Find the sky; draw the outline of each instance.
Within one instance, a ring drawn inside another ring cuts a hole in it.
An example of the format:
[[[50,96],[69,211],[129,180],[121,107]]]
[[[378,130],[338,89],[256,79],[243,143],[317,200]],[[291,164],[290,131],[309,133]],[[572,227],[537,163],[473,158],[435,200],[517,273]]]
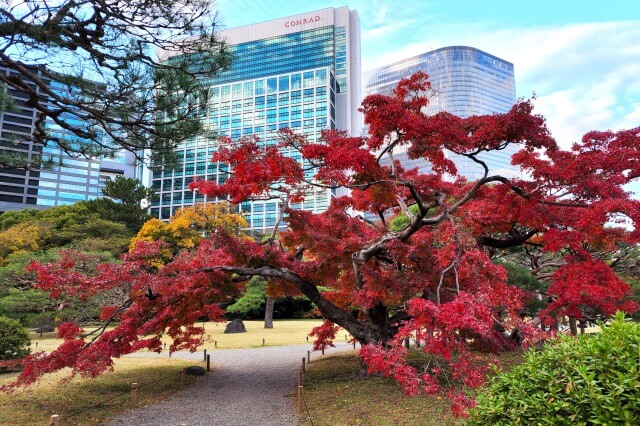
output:
[[[535,111],[546,117],[549,130],[565,150],[590,130],[618,130],[640,127],[640,0],[538,0],[534,1],[514,0],[321,0],[311,1],[289,0],[218,0],[217,5],[223,27],[230,28],[325,8],[346,6],[358,12],[361,24],[362,67],[364,71],[441,47],[456,45],[472,46],[513,63],[515,68],[516,93],[519,98],[530,98],[535,94]],[[640,182],[628,188],[640,195]]]

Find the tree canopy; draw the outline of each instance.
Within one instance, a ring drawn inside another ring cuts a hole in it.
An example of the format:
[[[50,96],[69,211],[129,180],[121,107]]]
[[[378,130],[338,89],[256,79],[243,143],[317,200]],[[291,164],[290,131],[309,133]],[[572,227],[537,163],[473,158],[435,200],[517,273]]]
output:
[[[197,116],[199,102],[205,103],[207,95],[201,84],[201,77],[214,75],[229,66],[230,56],[225,44],[215,34],[217,17],[212,8],[212,0],[157,0],[103,1],[46,0],[35,2],[3,2],[0,11],[0,64],[13,72],[0,74],[0,82],[19,95],[20,103],[37,111],[38,117],[32,141],[45,144],[54,142],[68,153],[92,156],[111,154],[125,148],[140,157],[143,149],[152,150],[157,161],[162,161],[176,145],[203,132],[203,125]],[[38,158],[5,158],[0,167],[37,167]],[[47,121],[69,132],[73,137],[60,138],[45,129]]]
[[[634,311],[638,305],[628,298],[629,288],[604,261],[592,255],[591,247],[612,252],[618,243],[637,244],[640,238],[640,201],[634,200],[621,187],[640,176],[640,128],[616,132],[589,132],[569,150],[562,150],[548,132],[543,117],[534,114],[532,101],[518,101],[508,113],[460,118],[447,113],[425,116],[427,76],[421,73],[402,81],[391,96],[372,95],[361,105],[370,134],[364,138],[327,130],[319,143],[289,131],[283,131],[278,146],[265,146],[254,140],[226,141],[212,159],[231,164],[232,175],[221,185],[205,180],[192,183],[192,188],[211,197],[229,196],[234,203],[249,199],[277,198],[288,228],[261,242],[239,238],[221,228],[162,267],[150,267],[146,260],[163,248],[157,243],[140,244],[117,265],[100,265],[94,274],[86,275],[77,270],[78,260],[70,255],[57,264],[31,266],[38,272],[40,287],[54,295],[66,293],[91,294],[128,283],[128,300],[104,309],[104,321],[120,320],[118,326],[87,342],[76,325],[68,325],[59,333],[66,341],[55,353],[32,355],[18,381],[27,384],[46,372],[69,366],[79,374],[94,376],[111,367],[111,358],[141,349],[162,350],[160,336],[166,333],[175,339],[171,350],[196,348],[204,331],[193,322],[205,314],[214,319],[223,314],[218,304],[237,291],[237,282],[256,276],[266,278],[284,294],[305,294],[326,318],[324,325],[314,330],[316,348],[331,344],[339,325],[363,344],[360,354],[369,371],[395,377],[409,394],[439,391],[443,375],[476,387],[482,382],[487,364],[475,362],[477,353],[502,351],[534,342],[546,336],[523,311],[532,294],[509,283],[506,269],[491,259],[497,251],[518,247],[534,247],[560,256],[546,294],[553,300],[539,315],[546,325],[567,314],[580,319],[586,308],[604,317],[618,310]],[[511,144],[520,148],[511,161],[523,171],[522,179],[506,178],[479,158],[481,153],[499,152]],[[350,195],[334,197],[328,210],[318,214],[292,208],[315,189],[350,188]],[[425,351],[441,359],[439,363],[420,370],[404,362],[408,352],[401,344],[407,336],[418,336]],[[422,158],[434,166],[427,175],[394,162],[391,167],[380,166],[380,157],[404,147],[411,158]],[[474,161],[484,169],[484,175],[474,182],[460,176],[448,154],[453,152]],[[404,213],[409,221],[390,230],[387,212]],[[623,215],[632,227],[609,226]],[[297,162],[287,153],[297,151],[306,162]],[[353,211],[372,214],[380,219],[372,221]]]

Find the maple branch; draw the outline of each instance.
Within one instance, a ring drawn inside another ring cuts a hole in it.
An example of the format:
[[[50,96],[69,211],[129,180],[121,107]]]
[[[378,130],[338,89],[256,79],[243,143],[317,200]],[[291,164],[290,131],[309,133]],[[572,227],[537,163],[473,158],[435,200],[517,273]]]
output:
[[[85,338],[97,333],[95,337],[92,338],[90,342],[89,342],[84,346],[88,346],[101,336],[109,325],[115,318],[119,314],[127,309],[133,304],[134,300],[132,299],[128,299],[105,320],[103,321],[103,325],[91,332],[84,335]]]
[[[371,330],[361,321],[356,319],[348,312],[342,309],[325,298],[321,294],[315,285],[305,280],[297,274],[286,268],[278,268],[270,266],[263,266],[255,268],[249,267],[219,266],[200,268],[197,272],[207,272],[220,271],[247,276],[253,276],[257,275],[263,277],[277,278],[291,283],[316,305],[326,318],[332,322],[338,324],[350,332],[353,336],[370,336]]]
[[[509,233],[509,238],[499,239],[487,236],[480,236],[475,239],[479,245],[502,249],[507,248],[519,246],[523,244],[527,240],[533,236],[539,231],[535,230],[531,230],[523,234],[516,230],[512,229]]]

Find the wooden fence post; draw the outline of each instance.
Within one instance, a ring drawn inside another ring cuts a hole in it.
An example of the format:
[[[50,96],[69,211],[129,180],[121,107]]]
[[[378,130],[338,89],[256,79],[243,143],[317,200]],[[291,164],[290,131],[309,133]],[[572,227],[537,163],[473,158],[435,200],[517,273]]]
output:
[[[305,365],[306,359],[305,357],[302,357],[302,373],[306,373]]]
[[[218,348],[217,341],[216,339],[214,342],[215,349],[216,348],[217,349]]]
[[[310,351],[307,351],[307,363],[310,364]]]
[[[326,354],[324,353],[325,351],[324,347],[323,349],[322,347],[322,355]]]
[[[303,377],[302,370],[299,368],[297,372],[298,372],[298,386],[301,386],[303,382]]]
[[[262,341],[262,346],[266,345],[265,344],[265,338],[263,338]]]
[[[183,387],[184,387],[186,379],[186,368],[183,368],[181,373],[181,377],[180,386]]]
[[[207,357],[207,351],[208,350],[204,349],[204,361],[206,361]]]
[[[210,372],[210,355],[207,355],[206,362],[207,366],[206,369],[207,367],[207,372]]]
[[[50,420],[49,426],[50,425],[58,425],[59,423],[59,415],[55,414],[56,415],[51,415]]]
[[[354,339],[353,344],[353,348],[355,351],[356,347],[356,342]]]
[[[135,407],[137,405],[138,393],[138,383],[134,382],[135,383],[132,383],[131,393],[130,400],[131,405]]]
[[[302,397],[303,399],[303,386],[301,385],[299,386],[298,387],[298,408],[299,412],[302,412],[302,408],[303,402]]]

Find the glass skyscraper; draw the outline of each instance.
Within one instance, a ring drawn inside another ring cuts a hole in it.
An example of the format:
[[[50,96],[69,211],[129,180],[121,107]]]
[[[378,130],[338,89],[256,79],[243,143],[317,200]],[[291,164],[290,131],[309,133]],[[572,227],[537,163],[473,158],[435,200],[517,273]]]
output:
[[[317,141],[323,129],[345,130],[351,134],[361,134],[361,119],[358,110],[361,98],[359,18],[356,11],[341,7],[320,10],[223,31],[219,34],[229,44],[234,56],[230,69],[205,82],[208,89],[207,101],[200,105],[201,119],[220,136],[228,136],[233,140],[256,135],[265,146],[275,144],[278,130],[288,128],[307,135],[310,140]],[[151,201],[150,213],[166,221],[178,208],[200,202],[215,202],[189,190],[188,185],[195,177],[223,183],[230,172],[228,164],[210,162],[211,156],[218,149],[219,141],[203,137],[186,141],[176,152],[183,165],[171,170],[157,167],[152,171],[151,186],[158,193]],[[240,211],[245,214],[251,229],[262,230],[275,226],[279,200],[266,198],[240,204]],[[324,211],[328,206],[332,193],[326,189],[309,194],[300,207],[316,212]],[[300,161],[300,153],[292,151],[285,154]]]
[[[402,78],[407,78],[419,70],[428,74],[432,87],[425,113],[432,114],[445,111],[464,118],[475,115],[482,115],[508,112],[516,102],[514,68],[513,64],[509,62],[475,48],[464,46],[450,46],[431,51],[372,70],[365,73],[365,95],[376,94],[389,94]],[[509,176],[518,175],[518,169],[510,164],[510,159],[517,147],[508,147],[504,150],[480,156],[488,165],[492,173],[499,172]],[[467,158],[450,153],[450,157],[454,162],[460,174],[468,179],[476,179],[482,176],[483,170],[481,166]],[[425,172],[429,172],[429,163],[420,159],[408,159],[406,152],[394,152],[394,158],[400,160],[405,167],[417,167]]]
[[[0,167],[0,212],[30,208],[44,208],[75,203],[100,197],[105,180],[120,175],[131,178],[137,177],[133,154],[124,152],[114,158],[102,159],[69,156],[53,142],[44,147],[34,142],[31,136],[35,129],[38,112],[27,104],[28,95],[5,87],[6,92],[14,99],[15,108],[0,112],[0,154],[9,157],[17,155],[26,156],[37,163],[40,155],[46,160],[50,159],[52,164],[46,168],[40,168],[38,163],[27,169],[22,168]],[[47,133],[51,136],[59,138],[76,145],[91,143],[80,139],[50,120],[44,122]],[[20,77],[18,73],[0,66],[0,72]],[[72,114],[64,113],[59,117],[63,120],[78,120]],[[51,82],[51,89],[59,91],[68,89]]]

